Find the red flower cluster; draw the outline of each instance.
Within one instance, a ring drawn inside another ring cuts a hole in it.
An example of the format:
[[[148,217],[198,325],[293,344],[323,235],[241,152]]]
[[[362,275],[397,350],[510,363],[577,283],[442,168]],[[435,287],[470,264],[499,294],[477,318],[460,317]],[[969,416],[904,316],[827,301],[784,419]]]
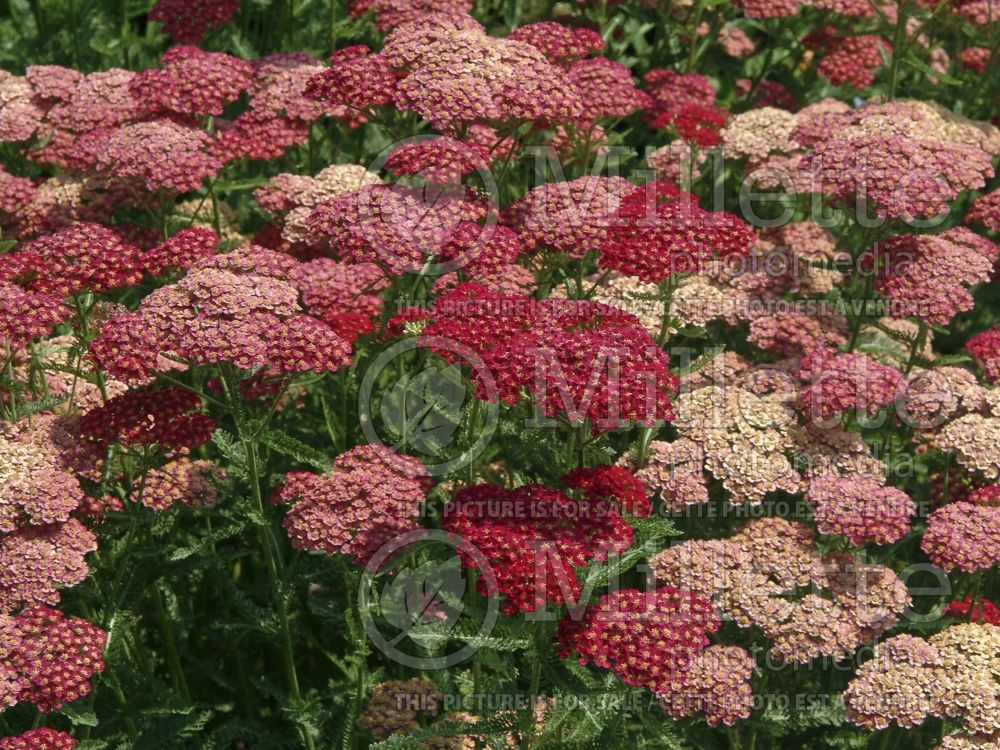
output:
[[[85,620],[66,618],[61,612],[44,607],[30,607],[14,618],[0,615],[0,632],[4,636],[0,648],[0,676],[9,676],[10,681],[0,681],[0,706],[23,702],[33,702],[40,711],[48,713],[90,693],[90,677],[104,669],[103,651],[108,634]],[[4,694],[2,688],[15,687],[11,694]]]
[[[718,145],[722,142],[720,131],[727,123],[729,114],[726,110],[695,104],[686,104],[678,109],[665,113],[651,123],[655,127],[673,126],[681,138],[702,148],[708,148]]]
[[[165,32],[176,42],[196,44],[201,42],[207,32],[215,28],[226,24],[236,15],[241,5],[241,0],[158,0],[149,13],[149,20],[162,23]]]
[[[114,443],[128,448],[157,447],[164,452],[183,453],[210,440],[215,429],[215,420],[200,412],[201,400],[197,395],[177,387],[158,389],[130,390],[87,412],[82,418],[79,425],[80,434],[103,450]]]
[[[569,488],[580,491],[588,501],[596,503],[603,501],[615,502],[634,516],[645,517],[650,515],[652,508],[644,483],[631,472],[621,466],[602,466],[591,468],[579,468],[572,471],[562,479],[563,484]]]
[[[54,326],[68,318],[70,312],[57,296],[27,292],[12,284],[0,282],[0,341],[7,341],[14,347],[22,346],[35,338],[48,335]]]
[[[455,139],[443,137],[406,142],[394,148],[387,158],[384,166],[399,175],[419,175],[424,182],[434,184],[446,184],[460,181],[461,177],[476,171],[488,169],[489,165],[488,155],[485,150]]]
[[[56,605],[60,601],[59,588],[76,586],[86,579],[89,571],[85,556],[98,548],[95,535],[80,522],[72,518],[65,523],[42,526],[30,526],[0,538],[0,612],[10,612],[32,604]]]
[[[18,252],[0,255],[0,279],[20,284],[28,290],[62,297],[85,291],[99,293],[126,286],[134,285],[141,280],[145,270],[143,255],[139,248],[125,242],[119,234],[112,229],[93,223],[77,223],[53,234],[24,243]]]
[[[532,484],[509,490],[490,483],[460,489],[443,511],[442,528],[459,536],[480,551],[492,567],[499,593],[504,596],[503,611],[510,615],[544,609],[547,602],[576,605],[580,601],[581,585],[574,569],[624,551],[632,544],[633,532],[612,504],[574,501],[559,491]],[[462,552],[463,565],[478,569],[480,561]],[[482,576],[477,583],[483,596],[491,595],[487,578]]]
[[[590,420],[594,431],[617,429],[628,423],[655,424],[657,420],[673,418],[669,398],[677,389],[677,378],[668,370],[668,358],[634,316],[609,306],[591,302],[554,299],[542,300],[494,293],[477,284],[463,284],[439,297],[434,306],[420,316],[429,321],[421,333],[428,346],[435,350],[435,339],[442,336],[470,347],[495,380],[484,379],[482,371],[473,373],[479,399],[519,403],[527,392],[546,416],[553,418],[564,413],[571,422]],[[455,356],[447,350],[439,352],[447,359]]]
[[[619,210],[619,220],[609,228],[601,250],[600,265],[649,282],[660,282],[677,273],[697,272],[715,257],[723,258],[748,255],[756,242],[756,236],[751,227],[738,217],[727,212],[711,213],[700,207],[697,198],[667,183],[655,182],[638,188],[624,197]]]
[[[198,227],[190,227],[181,230],[159,245],[148,251],[144,257],[146,272],[152,275],[158,275],[170,268],[189,269],[199,261],[214,255],[219,242],[219,237],[209,229]]]
[[[371,333],[375,330],[376,320],[382,311],[383,301],[378,292],[389,283],[377,265],[367,263],[347,264],[324,257],[297,266],[293,271],[293,279],[301,291],[303,303],[310,313],[325,322],[345,341],[351,343],[359,336]]]
[[[627,588],[602,595],[598,604],[587,609],[582,619],[574,620],[572,614],[560,622],[559,641],[560,654],[564,659],[574,651],[579,654],[581,664],[592,663],[600,667],[612,669],[627,684],[648,688],[659,693],[681,692],[693,663],[709,644],[708,635],[719,628],[720,620],[710,601],[696,594],[668,586],[645,592]]]
[[[988,382],[993,383],[1000,381],[1000,325],[991,329],[978,334],[970,339],[965,346],[965,350],[976,359],[983,372],[983,376]]]
[[[161,58],[163,69],[147,69],[137,74],[130,82],[130,89],[134,97],[166,112],[184,115],[221,115],[226,104],[236,100],[250,83],[252,68],[250,63],[223,53],[203,51],[197,47],[185,45],[171,48]]]
[[[840,35],[834,28],[823,28],[811,33],[803,40],[805,45],[820,51],[822,56],[817,69],[819,73],[836,86],[847,84],[859,89],[864,89],[874,83],[874,70],[881,66],[891,51],[891,45],[879,36],[873,35]]]
[[[946,610],[946,614],[960,620],[1000,626],[1000,609],[991,601],[984,599],[980,599],[973,602],[972,596],[966,596],[963,600],[950,602]]]

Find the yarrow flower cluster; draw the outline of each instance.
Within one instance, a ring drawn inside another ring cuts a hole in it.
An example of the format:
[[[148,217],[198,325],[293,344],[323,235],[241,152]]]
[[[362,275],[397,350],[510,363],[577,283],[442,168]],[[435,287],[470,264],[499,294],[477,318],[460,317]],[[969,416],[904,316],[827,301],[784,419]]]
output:
[[[324,322],[302,313],[298,300],[299,293],[290,280],[296,261],[290,257],[252,245],[237,251],[205,259],[193,265],[187,276],[146,296],[137,311],[114,316],[104,327],[90,348],[95,360],[113,376],[126,381],[141,380],[163,366],[157,356],[163,354],[198,367],[227,361],[244,370],[266,367],[278,373],[334,370],[350,361],[349,346]]]
[[[499,594],[504,597],[502,606],[505,613],[528,612],[546,608],[547,603],[561,604],[579,602],[581,584],[575,569],[624,551],[632,544],[632,529],[608,501],[574,501],[561,492],[538,485],[528,485],[512,490],[486,484],[460,489],[443,511],[442,527],[472,544],[492,567],[495,582],[484,576],[478,582],[480,593],[486,596]],[[481,561],[460,549],[464,566],[481,568]]]
[[[989,742],[995,742],[1000,729],[1000,682],[996,679],[1000,644],[1000,627],[988,624],[961,624],[951,626],[925,640],[908,634],[897,635],[878,646],[875,657],[863,665],[844,693],[848,720],[868,729],[884,729],[894,722],[902,727],[914,727],[930,716],[958,718],[967,732],[985,735]]]
[[[725,212],[712,213],[700,208],[696,198],[666,183],[650,183],[643,187],[637,188],[622,199],[618,215],[619,220],[610,227],[601,248],[600,265],[651,282],[660,282],[679,272],[696,272],[714,257],[742,256],[749,253],[756,240],[753,230],[736,216]]]
[[[1000,325],[974,336],[966,343],[965,348],[978,362],[983,372],[984,379],[991,383],[997,383],[1000,379]]]
[[[582,664],[590,663],[613,670],[627,684],[643,687],[668,696],[675,692],[682,692],[690,671],[695,670],[694,679],[701,679],[701,666],[695,668],[695,661],[709,645],[709,635],[719,628],[720,622],[710,602],[698,594],[669,586],[663,586],[646,592],[630,589],[621,589],[601,596],[597,604],[588,608],[581,620],[567,618],[561,621],[558,640],[561,655],[565,658],[576,652]]]
[[[880,364],[866,355],[853,353],[841,354],[830,348],[820,348],[803,358],[798,376],[808,384],[800,392],[799,397],[806,412],[822,419],[850,410],[855,410],[862,414],[871,414],[902,395],[905,388],[905,380],[897,370]]]
[[[207,32],[212,29],[226,24],[234,17],[241,7],[241,0],[158,0],[148,14],[150,20],[162,23],[165,32],[176,42],[194,44],[200,43]]]
[[[888,487],[869,477],[859,476],[842,477],[819,477],[809,484],[806,496],[814,508],[818,531],[825,534],[839,534],[847,537],[853,546],[860,547],[869,542],[884,544],[896,541],[906,535],[910,529],[910,520],[917,506],[907,494],[893,487]]]
[[[5,636],[0,651],[0,674],[6,678],[0,682],[0,707],[26,702],[34,703],[41,712],[57,711],[64,705],[89,694],[91,677],[104,670],[103,651],[107,636],[103,630],[82,619],[67,618],[60,612],[43,606],[30,607],[15,617],[0,615],[0,631]]]
[[[974,303],[972,296],[966,287],[988,281],[995,261],[1000,257],[1000,246],[962,226],[934,235],[904,235],[888,239],[882,244],[888,261],[878,282],[879,291],[891,299],[896,306],[895,312],[897,316],[911,315],[919,317],[934,325],[945,325],[958,313],[971,309]]]
[[[421,505],[429,488],[424,467],[417,459],[394,453],[383,446],[368,445],[356,447],[337,457],[330,472],[322,474],[298,471],[287,474],[275,493],[273,502],[292,504],[283,523],[295,548],[333,555],[351,555],[359,565],[364,565],[384,543],[402,533],[420,528],[416,522],[422,510]]]
[[[677,378],[669,372],[666,354],[653,341],[635,317],[611,307],[588,302],[553,299],[540,301],[490,292],[476,284],[463,284],[439,298],[431,309],[418,313],[426,322],[421,337],[433,351],[436,339],[443,337],[469,347],[485,367],[473,374],[479,398],[492,402],[519,403],[528,392],[546,417],[554,418],[564,413],[571,422],[589,421],[594,432],[618,428],[628,423],[653,424],[660,419],[670,419],[673,414],[668,397],[677,389]],[[447,347],[440,353],[447,358],[455,356]]]
[[[688,541],[657,554],[649,561],[658,580],[685,587],[711,600],[741,627],[758,627],[773,641],[772,656],[793,663],[805,663],[821,655],[842,659],[893,625],[910,600],[904,585],[890,569],[865,563],[849,554],[836,552],[822,556],[815,545],[812,531],[803,524],[776,518],[764,518],[751,521],[729,539]],[[787,596],[810,586],[813,590],[798,599]]]
[[[794,416],[786,406],[768,401],[743,388],[712,385],[681,394],[676,403],[677,412],[676,425],[679,435],[697,446],[704,455],[704,468],[728,490],[732,504],[760,503],[766,494],[779,490],[793,493],[801,491],[801,479],[785,454],[792,447]]]

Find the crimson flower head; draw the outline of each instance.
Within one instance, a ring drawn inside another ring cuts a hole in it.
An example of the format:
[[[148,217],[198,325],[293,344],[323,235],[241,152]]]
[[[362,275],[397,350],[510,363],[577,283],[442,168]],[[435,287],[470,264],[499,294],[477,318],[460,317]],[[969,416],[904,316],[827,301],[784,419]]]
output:
[[[83,222],[74,224],[55,233],[24,243],[20,251],[0,256],[0,279],[18,284],[31,291],[63,297],[85,291],[100,293],[121,287],[137,284],[145,273],[145,263],[140,249],[126,242],[112,229],[95,223]]]
[[[162,23],[165,32],[176,42],[190,44],[199,44],[209,30],[226,24],[236,15],[241,5],[240,0],[158,0],[149,13],[149,20]]]
[[[166,111],[186,115],[221,115],[225,105],[237,99],[250,83],[252,72],[251,63],[220,52],[207,52],[190,44],[170,48],[162,57],[163,69],[148,69],[137,74],[130,82],[130,89],[135,98]]]
[[[667,354],[659,348],[637,318],[614,307],[593,302],[556,299],[537,300],[527,297],[494,293],[477,284],[466,283],[442,295],[423,316],[428,322],[421,334],[432,351],[441,337],[464,344],[481,358],[483,366],[473,374],[477,398],[515,404],[529,394],[543,414],[551,419],[563,414],[572,422],[590,421],[594,432],[619,429],[626,424],[651,424],[674,417],[669,398],[678,388],[677,378],[669,371]],[[446,358],[454,356],[446,348],[439,353]]]
[[[966,351],[974,357],[982,369],[985,380],[991,383],[1000,382],[1000,325],[978,334],[970,339],[965,346]]]
[[[77,741],[70,734],[45,727],[30,730],[20,735],[0,738],[0,750],[72,750],[77,746]]]
[[[81,435],[92,441],[104,450],[113,443],[129,447],[159,446],[162,450],[185,452],[210,440],[215,428],[214,420],[199,412],[202,400],[196,395],[181,388],[170,387],[161,389],[130,390],[89,411],[82,417],[79,427]]]
[[[561,620],[558,638],[560,656],[565,658],[576,651],[581,664],[592,663],[599,667],[612,669],[626,684],[648,688],[658,693],[672,693],[682,686],[694,661],[709,645],[708,635],[719,629],[720,620],[711,601],[699,595],[669,585],[645,592],[629,588],[602,595],[598,604],[587,608],[581,618],[579,611]]]
[[[605,503],[577,502],[558,491],[534,484],[510,490],[489,483],[460,489],[443,511],[442,528],[459,536],[479,550],[493,568],[499,593],[504,596],[503,611],[511,616],[518,611],[531,612],[545,607],[547,602],[558,604],[576,604],[579,600],[582,587],[574,569],[630,548],[634,533],[614,506]],[[479,560],[462,553],[463,566],[477,568]],[[485,576],[477,582],[483,596],[492,595]]]
[[[561,480],[568,487],[582,492],[587,499],[594,502],[607,501],[615,502],[634,516],[644,517],[650,515],[651,505],[644,483],[623,466],[602,466],[590,468],[579,468],[572,471]]]
[[[704,149],[719,145],[722,141],[720,131],[726,125],[729,114],[726,110],[694,104],[686,104],[679,109],[661,114],[650,124],[654,127],[664,127],[672,125],[683,139]]]
[[[738,217],[727,212],[710,212],[702,209],[695,197],[668,183],[654,182],[635,189],[622,200],[618,220],[609,227],[601,250],[600,265],[649,282],[661,282],[676,273],[695,273],[713,259],[744,256],[750,253],[756,241],[756,236],[751,227]]]
[[[305,90],[306,97],[359,110],[369,109],[387,104],[393,99],[397,76],[382,57],[374,53],[365,45],[354,45],[337,51],[329,58],[330,66],[310,79]]]

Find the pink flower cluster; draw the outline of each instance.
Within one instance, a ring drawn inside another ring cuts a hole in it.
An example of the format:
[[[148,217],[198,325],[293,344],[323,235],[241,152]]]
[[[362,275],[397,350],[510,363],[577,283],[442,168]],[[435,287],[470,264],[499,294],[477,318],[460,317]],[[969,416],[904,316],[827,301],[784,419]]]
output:
[[[824,419],[853,409],[861,414],[870,415],[902,395],[905,389],[905,378],[893,368],[882,365],[867,355],[855,353],[840,354],[829,347],[815,350],[803,358],[798,376],[808,383],[798,394],[802,405],[808,414]]]
[[[383,544],[400,534],[420,528],[416,522],[422,510],[421,505],[429,488],[424,467],[417,459],[397,454],[383,446],[363,445],[352,449],[337,457],[331,471],[321,474],[298,471],[287,474],[275,493],[273,502],[292,504],[284,520],[285,529],[297,549],[322,552],[329,555],[349,554],[362,567]]]
[[[267,367],[278,373],[335,370],[350,360],[349,345],[321,320],[301,313],[298,292],[289,279],[298,262],[289,256],[252,245],[224,255],[211,257],[195,263],[187,275],[175,283],[159,288],[143,299],[137,311],[114,316],[105,326],[90,348],[95,360],[113,376],[124,381],[142,380],[162,366],[158,356],[162,354],[198,367],[227,361],[244,370]]]
[[[809,485],[806,496],[813,508],[819,533],[844,535],[856,548],[870,542],[885,544],[896,541],[906,535],[910,529],[910,520],[916,510],[916,505],[907,494],[895,488],[886,486],[873,478],[862,476],[825,476],[814,479]]]

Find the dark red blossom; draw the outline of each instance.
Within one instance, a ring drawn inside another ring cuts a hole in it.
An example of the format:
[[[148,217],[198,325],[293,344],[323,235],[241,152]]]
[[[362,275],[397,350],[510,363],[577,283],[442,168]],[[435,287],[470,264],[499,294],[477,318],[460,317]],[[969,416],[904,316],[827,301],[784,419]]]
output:
[[[200,412],[201,401],[198,396],[180,388],[170,387],[161,389],[132,390],[115,397],[86,413],[81,420],[79,427],[81,435],[97,444],[102,449],[112,444],[134,447],[156,446],[166,451],[185,451],[209,441],[215,428],[214,420]]]
[[[188,269],[198,261],[214,255],[220,239],[212,230],[200,227],[190,227],[181,230],[164,242],[148,251],[145,255],[146,271],[153,275],[158,275],[168,268]]]
[[[695,273],[715,257],[747,256],[757,241],[752,228],[738,217],[727,212],[709,212],[700,207],[696,198],[668,183],[654,182],[637,188],[623,199],[619,212],[619,220],[609,228],[601,248],[600,265],[649,282],[660,282],[676,273]]]
[[[443,510],[442,528],[459,536],[482,553],[492,566],[499,592],[504,596],[504,613],[529,612],[545,607],[547,602],[572,605],[579,602],[582,587],[574,569],[623,551],[632,545],[633,531],[614,507],[609,505],[574,501],[561,492],[533,484],[509,490],[488,483],[459,490]],[[462,553],[463,566],[477,568],[480,564],[475,557]],[[481,595],[490,596],[487,578],[478,581]]]
[[[650,425],[673,416],[669,398],[677,389],[677,378],[669,371],[667,357],[634,316],[609,306],[590,302],[555,299],[543,300],[493,293],[478,284],[463,284],[441,296],[426,314],[429,322],[421,332],[431,349],[440,336],[467,346],[480,356],[491,377],[484,379],[481,372],[473,373],[479,399],[518,403],[529,393],[543,414],[552,418],[563,414],[572,422],[589,420],[595,432],[637,423]],[[452,356],[447,350],[441,356]]]
[[[208,31],[226,24],[236,15],[241,5],[240,0],[158,0],[149,13],[149,20],[162,23],[165,32],[176,42],[195,44],[200,43]]]
[[[687,104],[677,110],[661,115],[650,124],[654,127],[664,127],[672,125],[684,140],[697,145],[702,148],[708,148],[721,144],[720,130],[725,127],[729,114],[726,110],[694,104]]]
[[[579,612],[561,620],[558,641],[560,654],[564,659],[576,651],[582,664],[592,663],[599,667],[612,669],[627,684],[647,688],[659,693],[673,692],[683,685],[693,661],[709,644],[708,636],[720,627],[719,617],[710,601],[696,594],[669,586],[645,592],[626,588],[602,595],[598,604],[588,607],[580,618]]]
[[[242,159],[268,160],[282,156],[288,148],[305,143],[308,139],[309,129],[308,122],[284,116],[278,116],[264,112],[246,111],[229,123],[221,123],[216,140],[210,147],[210,152],[214,157],[226,162]]]
[[[966,344],[965,349],[971,356],[975,358],[982,370],[984,379],[991,383],[1000,382],[1000,325],[972,337]]]
[[[959,601],[950,602],[944,613],[959,620],[1000,626],[1000,609],[992,602],[986,599],[979,599],[974,602],[971,595]]]
[[[649,516],[651,511],[651,503],[644,483],[624,467],[608,465],[590,468],[579,468],[572,471],[561,480],[568,487],[582,492],[587,499],[596,502],[609,500],[617,503],[632,515],[642,517]]]

